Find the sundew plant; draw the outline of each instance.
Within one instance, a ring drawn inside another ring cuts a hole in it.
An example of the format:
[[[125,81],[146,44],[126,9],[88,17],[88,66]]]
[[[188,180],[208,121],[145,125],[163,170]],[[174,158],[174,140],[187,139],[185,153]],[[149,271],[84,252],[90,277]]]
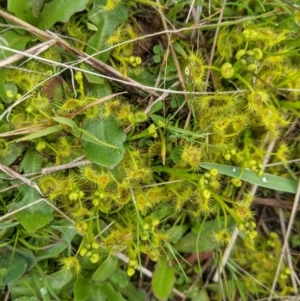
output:
[[[299,264],[299,234],[298,207],[300,75],[300,6],[297,0],[282,1],[158,0],[43,0],[31,1],[9,0],[0,2],[0,300],[53,300],[98,301],[185,300],[295,300],[300,295]]]

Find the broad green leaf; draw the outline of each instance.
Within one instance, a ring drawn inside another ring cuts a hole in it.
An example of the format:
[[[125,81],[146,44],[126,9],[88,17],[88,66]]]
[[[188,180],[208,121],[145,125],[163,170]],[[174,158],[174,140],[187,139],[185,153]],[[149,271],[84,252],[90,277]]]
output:
[[[220,218],[205,222],[204,225],[198,223],[193,227],[192,232],[190,232],[181,238],[174,246],[177,252],[194,253],[205,252],[214,250],[220,247],[220,243],[214,239],[214,234],[221,230],[226,228],[230,231],[234,227],[235,223],[233,218],[229,217],[227,219],[227,224],[226,226],[224,218]]]
[[[14,218],[25,228],[27,232],[32,233],[45,226],[53,219],[53,208],[44,202],[40,202],[29,207],[15,214],[14,213]],[[14,204],[12,209],[15,210],[23,207],[41,198],[36,190],[31,187],[27,186],[22,188],[21,192],[24,196],[20,202]]]
[[[98,51],[104,50],[109,47],[108,38],[115,33],[115,30],[118,25],[126,21],[128,17],[127,9],[123,3],[118,4],[114,9],[108,11],[104,11],[103,8],[106,4],[107,0],[98,0],[93,2],[93,6],[88,13],[88,17],[90,21],[94,23],[98,29],[91,37],[88,42],[87,54],[94,55]],[[106,51],[94,57],[102,61],[106,61],[108,59],[110,52]]]
[[[175,272],[174,267],[170,266],[166,257],[162,256],[158,261],[156,264],[151,283],[153,292],[156,297],[160,300],[166,300],[171,293],[174,285],[175,279]]]
[[[92,31],[98,31],[98,28],[93,24],[89,22],[86,23],[88,29]]]
[[[15,249],[14,247],[10,246],[6,246],[7,249],[13,254],[17,254],[25,260],[27,265],[26,270],[27,271],[31,269],[36,263],[36,258],[32,252],[32,251],[25,249],[18,247],[20,248]]]
[[[8,151],[5,156],[1,159],[1,163],[6,166],[10,166],[24,151],[25,149],[25,145],[16,143],[10,143],[8,147]]]
[[[91,286],[92,284],[90,280],[90,275],[82,275],[82,277],[77,277],[76,281],[74,285],[74,301],[83,301],[88,300],[88,298],[91,294]]]
[[[128,279],[128,277],[125,271],[119,268],[113,273],[113,274],[110,278],[111,281],[117,284],[121,287],[123,288],[127,286],[129,282]]]
[[[125,297],[126,297],[128,301],[137,301],[146,300],[146,298],[147,294],[145,290],[141,289],[138,289],[133,283],[133,282],[128,281],[128,278],[125,272],[123,271],[125,274],[126,279],[127,277],[127,285],[123,286],[122,286],[120,282],[115,282],[115,281],[111,283],[115,289],[119,292]],[[112,279],[116,273],[115,272],[111,278]],[[120,280],[123,281],[125,280]]]
[[[153,113],[150,117],[158,127],[158,124],[166,124],[166,119],[162,116],[154,114]]]
[[[18,298],[27,296],[30,297],[34,295],[35,295],[39,296],[39,291],[37,287],[36,287],[32,278],[30,275],[24,274],[21,278],[17,279],[9,284],[8,287],[10,294],[12,300],[16,300]]]
[[[110,84],[107,79],[103,79],[103,83],[99,84],[95,84],[91,85],[90,89],[89,90],[89,94],[88,96],[99,98],[107,96],[112,94],[112,92]]]
[[[194,291],[192,290],[189,294],[188,296],[191,298],[191,301],[208,301],[212,300],[209,295],[209,292],[205,289],[204,288],[200,289],[196,287],[194,287]]]
[[[93,285],[91,287],[89,298],[87,301],[107,301],[107,296],[102,290],[102,283],[93,283]]]
[[[36,172],[40,170],[43,162],[44,161],[44,157],[34,150],[30,148],[26,151],[26,152],[24,157],[20,165],[20,171],[22,171],[25,173],[31,173]]]
[[[99,282],[107,280],[115,271],[117,267],[118,263],[118,259],[116,257],[112,256],[108,256],[100,265],[94,273],[93,272],[92,279],[93,281],[97,281]]]
[[[296,194],[298,183],[296,180],[290,179],[266,173],[265,173],[260,177],[253,172],[249,170],[238,167],[223,165],[219,164],[205,163],[205,162],[200,164],[200,167],[207,169],[215,168],[221,173],[233,177],[238,177],[243,180],[262,187],[268,188],[274,190],[287,192]]]
[[[34,25],[36,25],[36,24],[38,20],[37,18],[43,5],[44,0],[29,0],[25,1],[19,0],[8,0],[7,6],[9,11],[15,14],[15,16],[16,16],[22,20]]]
[[[52,119],[57,122],[61,124],[66,125],[73,129],[73,130],[77,128],[77,127],[76,123],[72,120],[68,118],[64,117],[53,117]]]
[[[174,163],[179,163],[182,159],[181,160],[181,155],[183,150],[183,146],[181,145],[179,145],[175,147],[172,151],[170,155],[170,156]]]
[[[58,293],[63,289],[72,281],[73,275],[71,271],[61,270],[58,271],[49,275],[48,280],[50,286]]]
[[[161,62],[161,56],[156,54],[156,55],[153,56],[153,60],[155,64],[156,63],[157,64]]]
[[[22,298],[18,298],[18,301],[39,301],[39,299],[33,296],[34,297],[25,296],[20,297]]]
[[[165,232],[170,237],[170,241],[173,243],[177,243],[178,241],[184,234],[189,228],[189,225],[187,224],[183,225],[173,226]]]
[[[42,137],[46,136],[53,133],[57,132],[61,130],[61,126],[59,125],[55,125],[57,126],[51,126],[42,130],[37,131],[37,132],[21,138],[15,140],[16,142],[27,141],[27,140],[31,140]]]
[[[154,86],[157,78],[155,74],[152,73],[145,69],[139,70],[137,73],[137,71],[133,69],[129,69],[128,72],[128,77],[144,85],[149,86]]]
[[[183,57],[186,57],[186,51],[182,48],[180,44],[176,42],[174,42],[174,47],[177,52]]]
[[[72,227],[73,228],[68,228],[61,238],[59,242],[58,242],[50,248],[48,248],[42,252],[41,253],[38,257],[37,255],[37,260],[40,261],[49,258],[55,258],[67,248],[69,247],[72,240],[77,233],[76,229]]]
[[[107,296],[107,301],[126,301],[119,292],[116,292],[112,285],[108,282],[104,282],[102,283],[97,285],[97,288],[103,293]]]
[[[117,148],[113,148],[89,142],[83,142],[84,147],[86,151],[86,157],[96,164],[110,168],[114,168],[122,159],[125,153],[125,149],[123,144],[126,139],[126,135],[120,130],[118,125],[115,119],[111,115],[110,117],[103,119],[89,121],[85,121],[83,128],[88,132],[95,136],[99,140],[114,146]]]
[[[84,74],[88,81],[90,83],[102,85],[104,83],[104,79],[100,76],[92,75],[94,74],[85,73]],[[99,71],[97,71],[88,65],[83,63],[80,65],[82,69],[88,71],[96,73]]]
[[[80,136],[82,140],[88,142],[93,143],[98,145],[107,147],[117,149],[117,147],[99,140],[97,137],[92,134],[84,129],[80,128],[77,128],[77,132],[79,132],[81,133]],[[78,136],[76,132],[75,135],[77,135]]]
[[[31,7],[31,11],[33,15],[33,16],[38,17],[39,14],[42,8],[45,1],[46,0],[30,0],[29,3],[30,1],[32,5]]]
[[[60,22],[64,23],[69,21],[70,17],[77,12],[83,11],[86,7],[89,0],[53,0],[45,4],[38,18],[37,26],[42,29],[50,29],[55,23]]]
[[[163,108],[163,104],[162,101],[159,101],[155,103],[151,108],[148,114],[150,115],[162,109]]]
[[[23,51],[26,47],[27,43],[31,40],[31,37],[25,34],[20,34],[15,31],[11,29],[6,31],[1,34],[0,35],[0,45],[11,48],[15,50]],[[0,58],[1,60],[15,54],[16,53],[6,50],[2,50],[1,48],[0,53]]]
[[[0,285],[6,284],[4,285],[6,285],[10,283],[18,278],[25,272],[27,265],[25,259],[20,256],[20,255],[10,251],[6,248],[2,248],[0,252]]]
[[[30,274],[33,281],[35,285],[39,290],[39,294],[43,299],[45,301],[50,301],[50,295],[52,296],[51,300],[55,300],[59,301],[62,300],[58,297],[57,293],[50,283],[51,279],[50,281],[49,277],[45,277],[43,268],[38,265],[37,264],[35,269],[31,270]]]

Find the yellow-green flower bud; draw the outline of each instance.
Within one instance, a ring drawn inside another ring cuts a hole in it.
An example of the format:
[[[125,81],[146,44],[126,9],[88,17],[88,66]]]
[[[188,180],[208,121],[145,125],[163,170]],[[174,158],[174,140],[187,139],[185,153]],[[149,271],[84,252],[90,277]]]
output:
[[[254,48],[253,50],[255,58],[258,60],[261,60],[263,56],[263,53],[261,49],[259,48]]]
[[[233,178],[232,180],[232,184],[237,187],[241,187],[242,186],[242,182],[240,178]]]
[[[216,168],[212,168],[210,171],[210,174],[214,177],[216,177],[218,174],[219,173],[217,169]]]
[[[14,96],[13,92],[11,90],[7,90],[6,92],[6,96],[10,98],[13,98]]]
[[[158,226],[160,222],[159,219],[154,219],[152,222],[152,226],[156,227],[157,226]]]
[[[82,81],[83,77],[82,72],[79,72],[79,71],[75,73],[75,78],[77,82]]]
[[[242,50],[237,51],[235,58],[238,60],[247,53],[246,52],[246,51],[242,49]]]
[[[246,66],[246,70],[249,71],[254,71],[256,68],[256,64],[248,64],[250,65]]]
[[[93,249],[99,249],[100,248],[100,244],[97,242],[93,242],[91,246],[92,246]]]
[[[83,248],[81,249],[79,254],[81,255],[79,256],[83,256],[81,257],[85,256],[88,251],[87,248]]]
[[[209,199],[211,195],[211,192],[209,190],[205,189],[202,191],[202,195],[205,199]]]
[[[228,79],[232,77],[233,77],[234,73],[234,71],[233,67],[231,63],[224,63],[221,67],[221,72],[222,76],[226,79]]]
[[[97,263],[100,259],[100,255],[97,253],[93,253],[91,257],[90,256],[90,261],[93,263]]]
[[[134,275],[135,271],[133,268],[128,268],[126,273],[128,273],[126,274],[130,277]]]

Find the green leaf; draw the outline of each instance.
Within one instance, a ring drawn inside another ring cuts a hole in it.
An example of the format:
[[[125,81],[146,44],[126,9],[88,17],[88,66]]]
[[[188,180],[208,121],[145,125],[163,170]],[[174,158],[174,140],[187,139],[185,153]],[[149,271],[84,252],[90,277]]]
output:
[[[14,218],[25,228],[27,232],[32,233],[36,232],[39,229],[47,225],[53,218],[53,208],[44,202],[40,202],[29,207],[15,214],[14,213]],[[22,188],[21,193],[24,195],[21,201],[13,205],[13,210],[21,208],[41,198],[36,190],[31,187],[27,186]]]
[[[161,56],[159,55],[154,55],[153,57],[153,61],[156,63],[160,63],[161,61]]]
[[[18,301],[39,301],[39,299],[33,296],[34,297],[25,296],[20,297],[22,298],[18,298]]]
[[[36,269],[31,270],[30,274],[35,285],[35,287],[37,287],[39,291],[39,295],[42,297],[43,301],[50,301],[50,295],[52,296],[51,300],[55,300],[60,301],[60,299],[57,294],[55,290],[50,283],[51,280],[47,277],[44,277],[44,273],[43,268],[38,265],[37,264]]]
[[[6,47],[13,48],[11,49],[22,51],[24,50],[27,44],[31,39],[31,37],[25,34],[20,34],[13,30],[8,30],[1,34],[0,35],[0,44]],[[2,50],[1,48],[0,55],[0,59],[4,59],[16,53],[6,50]]]
[[[164,124],[166,124],[166,119],[162,116],[154,114],[153,113],[150,117],[154,122],[157,126],[161,123]]]
[[[76,281],[74,285],[74,301],[83,301],[88,300],[88,298],[91,294],[90,295],[91,288],[91,284],[92,286],[90,279],[90,275],[81,275],[84,277],[77,277]]]
[[[183,57],[187,57],[185,56],[187,55],[185,51],[181,46],[179,43],[175,42],[174,45],[175,50]]]
[[[225,218],[220,218],[205,222],[204,225],[202,223],[198,223],[193,227],[192,232],[190,232],[181,238],[174,246],[177,252],[193,253],[206,252],[214,250],[220,247],[220,243],[214,239],[213,235],[222,229],[227,228],[225,229],[232,230],[235,224],[234,219],[228,216],[227,221],[227,225],[225,225]]]
[[[18,254],[14,254],[14,252],[10,252],[7,248],[3,248],[0,253],[0,285],[4,284],[6,285],[10,283],[20,277],[25,272],[27,265],[26,260],[23,258]]]
[[[128,277],[125,271],[119,268],[113,273],[113,274],[110,278],[111,281],[117,284],[122,288],[126,287],[128,285],[129,281],[128,282]]]
[[[10,143],[8,147],[8,150],[5,156],[1,159],[1,163],[6,166],[10,166],[23,152],[25,148],[25,145],[21,144],[14,143]]]
[[[100,76],[92,75],[94,74],[85,73],[84,74],[88,81],[90,83],[102,85],[104,83],[104,79]],[[79,66],[84,70],[92,72],[97,73],[97,71],[88,65],[83,63]]]
[[[29,0],[25,1],[19,0],[8,0],[8,10],[13,13],[19,18],[31,24],[36,25],[36,24],[38,20],[37,18],[43,5],[44,0]]]
[[[110,277],[115,271],[117,267],[118,263],[118,259],[117,258],[113,256],[108,256],[104,261],[97,269],[94,273],[93,272],[92,279],[93,281],[97,281],[99,282],[104,281]]]
[[[88,29],[92,31],[98,31],[98,28],[93,24],[89,22],[86,23]]]
[[[17,254],[25,260],[27,265],[26,270],[27,271],[31,269],[36,263],[36,258],[33,253],[29,250],[21,248],[20,247],[16,249],[15,248],[10,246],[6,246],[7,249],[13,254]]]
[[[138,70],[133,69],[129,69],[128,72],[128,77],[144,85],[149,86],[154,86],[157,78],[158,77],[154,74],[145,69],[136,69]]]
[[[162,101],[159,101],[155,103],[151,108],[148,114],[150,115],[156,112],[161,110],[163,108],[163,104]]]
[[[26,151],[26,152],[24,157],[20,165],[20,171],[22,171],[25,173],[33,173],[39,171],[40,171],[42,165],[44,160],[44,157],[34,150],[30,148]]]
[[[72,240],[77,233],[76,229],[73,227],[69,228],[68,228],[59,241],[60,242],[58,242],[50,248],[48,248],[40,254],[37,258],[38,262],[39,261],[50,258],[54,258],[58,256],[61,253],[68,247],[70,246]]]
[[[49,283],[50,286],[58,293],[62,290],[72,281],[73,275],[71,271],[61,270],[58,271],[49,275],[48,279]]]
[[[72,120],[68,118],[64,117],[53,117],[52,119],[57,122],[64,125],[69,126],[73,130],[77,128],[77,127],[76,123]]]
[[[183,225],[173,226],[165,232],[170,237],[170,241],[173,243],[177,243],[178,241],[184,234],[189,228],[189,225],[187,224]]]
[[[61,126],[59,125],[55,125],[57,126],[51,126],[42,130],[37,131],[37,132],[21,138],[15,140],[16,142],[27,141],[27,140],[31,140],[42,137],[46,136],[53,133],[57,132],[61,130]]]
[[[127,284],[124,286],[121,285],[120,282],[114,282],[112,283],[113,287],[125,297],[126,297],[128,301],[137,301],[146,300],[146,295],[147,297],[146,291],[142,289],[138,289],[133,283],[128,281],[128,278],[125,272],[123,271],[127,279]],[[116,273],[111,276],[114,277],[114,276]]]
[[[12,282],[8,285],[8,288],[10,292],[11,298],[12,300],[16,300],[16,299],[24,296],[28,296],[30,297],[34,295],[39,295],[39,292],[33,281],[32,277],[29,275],[24,274],[22,277]]]
[[[110,168],[114,168],[122,159],[125,153],[125,149],[123,145],[126,139],[126,135],[119,128],[117,123],[114,118],[111,116],[105,119],[85,121],[83,128],[88,132],[95,136],[99,140],[107,143],[116,147],[117,148],[113,148],[85,141],[83,144],[85,148],[86,152],[86,157],[96,164]]]
[[[78,132],[82,133],[80,135],[81,139],[87,142],[90,142],[98,145],[117,149],[117,147],[99,140],[97,137],[92,134],[84,129],[80,128],[77,128],[77,131],[73,133],[78,136]]]
[[[153,53],[158,55],[162,54],[163,51],[159,45],[155,45],[153,48]]]
[[[181,160],[181,155],[183,150],[183,146],[181,145],[179,145],[175,147],[172,151],[170,155],[170,156],[174,163],[179,163]]]
[[[37,26],[42,29],[50,29],[55,23],[60,22],[64,23],[68,22],[71,16],[77,12],[85,10],[89,0],[53,0],[45,4],[43,9],[38,18]],[[22,3],[24,2],[21,0]]]
[[[108,282],[103,282],[105,283],[98,284],[98,287],[100,291],[106,294],[107,298],[108,301],[126,301],[119,292],[116,292],[112,285]]]
[[[103,8],[106,4],[107,0],[99,0],[93,2],[93,6],[88,13],[88,17],[90,21],[94,23],[98,29],[98,31],[94,33],[88,42],[89,47],[87,49],[86,53],[94,56],[95,52],[99,51],[104,50],[109,47],[107,41],[110,36],[114,34],[116,27],[120,24],[126,21],[128,17],[128,13],[125,6],[122,2],[113,9],[108,11],[104,11]],[[102,61],[106,61],[109,57],[110,51],[106,51],[94,57]]]
[[[3,231],[1,230],[6,229],[17,226],[19,223],[17,222],[11,222],[5,223],[7,222],[1,222],[0,225],[0,231]]]
[[[249,170],[238,167],[231,166],[218,164],[206,163],[205,162],[200,164],[200,167],[207,169],[215,168],[221,173],[233,177],[238,177],[243,180],[262,187],[268,188],[274,190],[287,192],[295,194],[297,192],[298,182],[295,180],[282,177],[266,173],[265,173],[260,177],[253,172]]]
[[[166,300],[171,293],[172,291],[175,280],[175,272],[174,267],[169,266],[167,258],[163,255],[158,261],[155,267],[155,271],[154,271],[151,284],[152,284],[152,289],[154,294],[158,299],[162,300]]]

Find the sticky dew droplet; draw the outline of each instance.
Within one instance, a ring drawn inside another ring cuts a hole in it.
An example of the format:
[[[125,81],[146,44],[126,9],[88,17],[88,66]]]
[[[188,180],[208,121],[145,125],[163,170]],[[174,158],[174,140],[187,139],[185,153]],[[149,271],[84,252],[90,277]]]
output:
[[[265,184],[266,183],[268,182],[268,179],[265,177],[263,177],[262,180]]]
[[[231,171],[236,172],[236,168],[232,168],[234,169]]]

